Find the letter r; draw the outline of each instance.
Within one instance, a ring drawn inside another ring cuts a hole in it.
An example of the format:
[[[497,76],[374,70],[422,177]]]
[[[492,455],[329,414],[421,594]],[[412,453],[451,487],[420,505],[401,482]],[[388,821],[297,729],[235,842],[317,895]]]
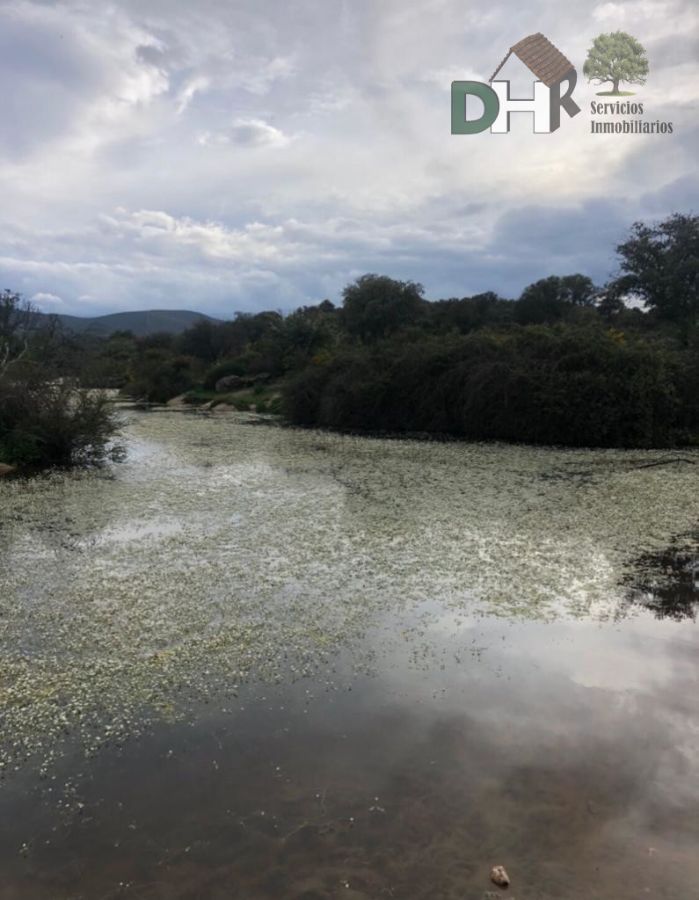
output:
[[[560,127],[560,111],[561,107],[565,110],[569,117],[573,117],[581,112],[580,108],[571,97],[577,81],[577,71],[572,67],[569,72],[551,86],[550,93],[550,129],[552,133]],[[568,85],[565,94],[561,97],[561,88],[562,82],[568,80]],[[592,104],[592,112],[595,113],[594,102]]]

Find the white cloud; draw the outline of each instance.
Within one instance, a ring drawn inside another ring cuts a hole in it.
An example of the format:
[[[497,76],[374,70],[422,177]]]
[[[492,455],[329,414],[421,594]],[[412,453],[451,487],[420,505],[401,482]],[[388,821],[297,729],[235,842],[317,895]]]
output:
[[[240,75],[240,82],[250,94],[263,95],[269,91],[275,82],[289,78],[293,75],[296,69],[295,60],[289,57],[277,57],[270,60],[254,61],[248,71]]]
[[[201,76],[196,76],[187,81],[177,94],[176,101],[176,106],[177,114],[180,115],[185,111],[192,102],[196,94],[206,91],[210,85],[210,81],[207,77]]]
[[[290,142],[290,137],[286,135],[279,129],[260,119],[240,117],[235,119],[229,128],[219,131],[205,131],[198,135],[196,139],[198,144],[208,147],[220,147],[233,144],[243,147],[257,148],[272,147],[280,148],[286,146]]]
[[[273,146],[278,147],[286,145],[290,139],[280,130],[260,119],[254,118],[239,118],[233,121],[230,131],[230,140],[239,144],[258,147],[263,146]]]
[[[42,308],[46,306],[52,307],[63,304],[63,300],[55,294],[48,292],[37,292],[30,298],[31,302]]]
[[[635,218],[697,203],[694,152],[699,68],[689,35],[696,32],[697,9],[689,0],[607,2],[591,7],[494,0],[484,12],[467,8],[457,0],[384,0],[379,4],[272,0],[263,14],[257,1],[124,0],[108,6],[74,1],[7,0],[0,8],[0,115],[7,126],[0,141],[2,283],[31,295],[55,293],[67,311],[181,304],[215,312],[311,302],[339,289],[356,271],[377,270],[423,281],[430,295],[461,294],[490,287],[510,294],[550,267],[585,264],[604,278],[610,264],[608,242]],[[673,136],[591,136],[587,107],[594,94],[581,75],[575,96],[585,112],[550,136],[533,135],[528,121],[514,117],[512,135],[450,136],[449,85],[455,79],[488,77],[513,41],[542,27],[580,69],[594,34],[622,26],[648,47],[652,74],[643,92],[649,116],[674,119]],[[521,208],[538,210],[530,234],[546,235],[533,259],[520,253],[520,239],[501,223],[519,220]],[[544,228],[546,218],[572,225],[558,234]],[[490,244],[496,232],[507,245]]]

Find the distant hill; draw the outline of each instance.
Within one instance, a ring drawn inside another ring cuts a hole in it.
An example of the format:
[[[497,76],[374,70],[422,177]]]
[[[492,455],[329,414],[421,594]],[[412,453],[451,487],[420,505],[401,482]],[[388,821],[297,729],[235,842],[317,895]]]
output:
[[[155,333],[163,332],[177,334],[185,330],[200,319],[207,319],[211,321],[219,321],[202,313],[186,310],[146,310],[114,313],[95,317],[83,317],[60,314],[56,316],[65,328],[78,333],[87,333],[105,337],[116,331],[130,331],[135,335],[140,337]]]

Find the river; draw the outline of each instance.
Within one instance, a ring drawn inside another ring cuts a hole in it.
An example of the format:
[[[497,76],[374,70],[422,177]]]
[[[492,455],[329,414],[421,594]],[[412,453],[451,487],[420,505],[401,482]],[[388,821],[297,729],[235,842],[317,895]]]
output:
[[[126,410],[127,462],[97,470],[0,481],[0,896],[1,900],[147,898],[483,900],[499,890],[488,880],[491,866],[504,865],[512,879],[511,900],[699,898],[699,639],[696,626],[696,537],[699,520],[699,452],[583,450],[362,438],[283,428],[262,416]]]

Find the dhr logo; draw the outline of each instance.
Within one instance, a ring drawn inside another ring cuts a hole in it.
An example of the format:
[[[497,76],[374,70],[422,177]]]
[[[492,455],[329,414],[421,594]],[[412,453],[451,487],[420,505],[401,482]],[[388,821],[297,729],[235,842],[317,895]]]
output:
[[[451,88],[451,134],[477,134],[489,128],[492,133],[507,133],[510,129],[510,114],[514,112],[528,112],[533,114],[533,129],[535,133],[552,133],[560,127],[561,107],[571,117],[577,115],[581,110],[571,97],[577,81],[577,73],[572,63],[540,32],[525,38],[513,45],[490,79],[490,84],[474,81],[453,81]],[[510,80],[494,80],[512,54],[525,65],[536,78],[533,84],[533,99],[518,99],[510,96]],[[467,115],[468,97],[480,98],[483,108],[480,117],[469,119]],[[562,86],[566,81],[567,87],[562,95]]]

